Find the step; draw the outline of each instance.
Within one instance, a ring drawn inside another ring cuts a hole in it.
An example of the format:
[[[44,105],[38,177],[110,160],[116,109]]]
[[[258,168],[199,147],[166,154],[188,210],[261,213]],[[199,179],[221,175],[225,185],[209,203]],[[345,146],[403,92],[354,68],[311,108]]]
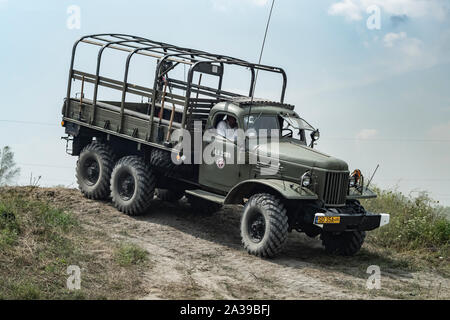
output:
[[[200,189],[195,189],[193,190],[186,190],[185,192],[186,194],[195,196],[210,201],[220,204],[223,204],[225,200],[225,196],[220,195],[213,193]]]

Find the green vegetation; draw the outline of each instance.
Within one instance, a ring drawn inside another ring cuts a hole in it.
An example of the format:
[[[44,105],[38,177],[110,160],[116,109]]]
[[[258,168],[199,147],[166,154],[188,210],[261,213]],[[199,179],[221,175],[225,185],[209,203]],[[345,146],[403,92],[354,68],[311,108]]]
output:
[[[369,242],[377,246],[387,248],[401,254],[406,254],[411,257],[411,261],[432,263],[433,266],[438,267],[448,274],[450,274],[449,263],[450,235],[450,221],[442,209],[425,192],[421,193],[416,197],[406,196],[400,192],[393,190],[385,191],[375,188],[379,198],[364,201],[362,204],[370,211],[377,212],[386,212],[391,214],[391,219],[388,225],[378,229],[369,233]]]
[[[152,265],[152,257],[135,243],[115,241],[102,227],[78,214],[56,208],[47,201],[54,200],[55,192],[30,187],[16,188],[0,188],[0,299],[124,299],[144,296],[142,273]],[[338,271],[358,278],[365,283],[367,266],[375,263],[390,277],[404,278],[412,271],[424,270],[446,277],[450,276],[449,250],[450,222],[440,207],[425,194],[412,198],[395,191],[384,191],[377,189],[379,198],[362,202],[369,211],[391,213],[391,221],[389,225],[368,233],[367,241],[360,253],[353,257],[331,256],[306,244],[300,248],[308,262],[330,271]],[[407,285],[397,288],[387,284],[376,294],[398,298],[411,298],[411,294],[420,298],[438,297],[439,293],[430,291],[428,282],[411,281]],[[81,290],[69,291],[66,286],[67,268],[70,264],[81,267]],[[168,285],[167,291],[180,291],[188,297],[196,297],[200,289],[192,277],[180,287]],[[358,282],[347,284],[338,279],[336,284],[360,291]],[[126,228],[117,231],[121,239],[129,237]],[[212,254],[204,254],[203,259],[210,259]],[[257,279],[265,286],[265,279]],[[53,201],[57,206],[59,201]],[[178,292],[175,297],[181,297]]]
[[[44,201],[33,199],[32,188],[0,188],[0,299],[77,299],[132,298],[140,294],[140,268],[145,267],[146,252],[134,245],[116,243],[103,233],[92,230],[86,231],[73,214],[53,207]],[[66,285],[68,277],[67,268],[70,264],[81,267],[81,290],[69,291]],[[115,257],[115,252],[119,252],[119,259]]]
[[[122,266],[141,265],[147,261],[147,252],[136,245],[132,243],[124,243],[115,251],[115,258],[117,263]]]

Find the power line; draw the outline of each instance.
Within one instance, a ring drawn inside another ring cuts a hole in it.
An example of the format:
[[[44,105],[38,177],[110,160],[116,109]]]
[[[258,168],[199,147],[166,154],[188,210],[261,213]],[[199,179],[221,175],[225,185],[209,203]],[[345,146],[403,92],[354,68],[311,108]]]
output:
[[[450,178],[379,178],[376,180],[387,181],[396,181],[400,180],[407,181],[450,181]]]
[[[34,164],[22,163],[18,163],[16,164],[20,166],[37,167],[42,167],[55,168],[68,169],[72,169],[75,167],[64,166],[48,164]]]
[[[377,142],[429,142],[450,142],[450,139],[419,139],[397,138],[373,138],[369,139],[353,138],[340,138],[325,137],[320,139],[323,140],[344,141],[348,141]]]
[[[350,138],[340,138],[326,137],[322,137],[321,140],[324,141],[330,140],[335,141],[346,141],[369,142],[450,142],[450,139],[411,139],[403,138],[405,139],[399,138],[380,138],[372,139]],[[59,124],[39,122],[30,121],[14,120],[4,120],[0,119],[0,122],[7,123],[26,124],[46,126],[60,126]]]
[[[383,181],[450,181],[450,178],[377,178],[374,180]],[[16,164],[20,166],[37,167],[60,168],[63,169],[72,169],[75,167],[71,166],[67,166],[51,164],[43,164],[23,163],[18,163]]]
[[[48,126],[60,126],[57,124],[51,123],[37,122],[31,121],[13,120],[4,120],[0,119],[0,122],[7,123],[27,124],[37,125]]]

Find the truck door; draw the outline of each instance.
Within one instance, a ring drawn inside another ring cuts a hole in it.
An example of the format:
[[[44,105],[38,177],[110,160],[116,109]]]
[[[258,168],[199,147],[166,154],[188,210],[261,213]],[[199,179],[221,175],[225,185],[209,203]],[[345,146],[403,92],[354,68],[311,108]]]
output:
[[[240,181],[240,166],[238,163],[238,149],[237,142],[221,135],[215,130],[211,130],[203,136],[203,144],[204,156],[200,165],[199,178],[200,184],[222,191],[227,191],[234,186]],[[213,122],[214,129],[217,128],[217,124],[224,118],[225,113],[220,113],[215,115]]]

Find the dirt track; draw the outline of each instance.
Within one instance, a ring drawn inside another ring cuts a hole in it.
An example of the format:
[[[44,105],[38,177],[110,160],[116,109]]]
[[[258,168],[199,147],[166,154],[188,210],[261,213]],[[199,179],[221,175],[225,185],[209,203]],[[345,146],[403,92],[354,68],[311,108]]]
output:
[[[386,298],[450,298],[449,280],[436,274],[421,272],[409,272],[397,267],[398,263],[394,258],[387,258],[377,253],[376,249],[363,249],[359,255],[352,258],[326,256],[318,239],[311,239],[296,232],[290,234],[284,250],[276,259],[264,260],[247,254],[241,246],[239,231],[240,207],[226,207],[211,217],[200,216],[192,212],[188,204],[183,200],[178,203],[167,203],[155,200],[150,212],[140,217],[129,217],[119,212],[109,203],[88,200],[82,197],[78,190],[58,189],[36,189],[36,196],[50,201],[69,210],[78,216],[86,228],[94,228],[106,232],[111,238],[134,242],[149,252],[150,268],[143,274],[145,293],[139,298],[146,299],[363,299]],[[380,264],[382,272],[382,290],[366,290],[366,281],[369,276],[366,272],[367,267],[373,264]]]

